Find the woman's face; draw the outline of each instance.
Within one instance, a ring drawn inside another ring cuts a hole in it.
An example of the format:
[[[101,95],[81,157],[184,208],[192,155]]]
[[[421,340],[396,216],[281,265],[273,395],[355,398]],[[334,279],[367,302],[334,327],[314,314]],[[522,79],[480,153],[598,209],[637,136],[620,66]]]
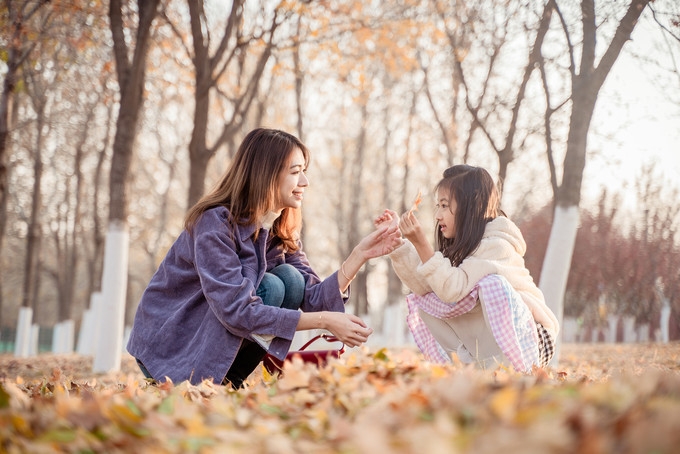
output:
[[[455,237],[455,212],[457,208],[457,204],[454,198],[450,196],[449,191],[443,188],[439,188],[437,195],[437,202],[435,216],[437,223],[437,225],[443,236],[448,239]]]
[[[305,174],[306,168],[305,158],[301,150],[297,148],[291,153],[287,166],[283,170],[279,179],[279,209],[282,210],[285,208],[297,208],[301,207],[304,191],[309,184],[307,177]]]

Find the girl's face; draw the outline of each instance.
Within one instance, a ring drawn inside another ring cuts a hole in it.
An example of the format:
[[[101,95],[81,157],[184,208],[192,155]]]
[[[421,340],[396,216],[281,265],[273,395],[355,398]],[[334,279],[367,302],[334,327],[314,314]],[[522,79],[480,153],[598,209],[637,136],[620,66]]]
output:
[[[280,211],[286,208],[297,208],[301,207],[304,191],[309,184],[307,177],[305,174],[306,168],[305,159],[301,150],[296,148],[291,154],[288,164],[283,170],[280,176],[278,203]]]
[[[449,191],[443,188],[438,189],[435,217],[439,229],[444,237],[448,239],[455,237],[455,213],[457,208],[457,204],[454,198],[450,196]]]

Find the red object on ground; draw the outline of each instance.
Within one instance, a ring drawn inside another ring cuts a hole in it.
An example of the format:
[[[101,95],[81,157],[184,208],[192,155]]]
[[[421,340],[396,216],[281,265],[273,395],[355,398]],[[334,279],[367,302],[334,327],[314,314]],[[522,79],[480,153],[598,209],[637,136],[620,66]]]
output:
[[[263,360],[263,365],[270,374],[277,374],[281,375],[284,362],[287,361],[291,361],[293,357],[297,356],[301,358],[303,362],[316,364],[318,366],[324,366],[329,358],[338,358],[345,350],[344,342],[339,349],[313,350],[306,351],[306,348],[318,340],[322,339],[329,343],[341,341],[336,337],[325,333],[316,336],[311,339],[299,349],[301,350],[289,352],[286,357],[285,361],[280,360],[268,353]]]

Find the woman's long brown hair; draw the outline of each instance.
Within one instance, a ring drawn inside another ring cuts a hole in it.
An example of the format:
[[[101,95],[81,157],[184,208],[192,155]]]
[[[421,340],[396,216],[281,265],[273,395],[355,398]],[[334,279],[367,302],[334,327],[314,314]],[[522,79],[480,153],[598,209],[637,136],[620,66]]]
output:
[[[497,186],[488,172],[482,168],[463,164],[450,167],[444,171],[442,180],[436,185],[435,192],[441,189],[448,192],[450,199],[455,199],[457,206],[455,216],[455,236],[449,239],[445,238],[440,230],[437,230],[436,241],[437,249],[450,260],[453,265],[457,266],[477,249],[482,239],[487,223],[497,217],[504,214],[500,209],[500,194]]]
[[[248,225],[256,222],[265,214],[274,209],[278,196],[280,176],[286,168],[291,155],[295,149],[301,149],[305,159],[305,167],[309,162],[309,152],[303,143],[293,135],[279,130],[259,128],[252,131],[245,137],[225,174],[212,190],[201,198],[186,214],[184,227],[191,234],[194,226],[202,214],[209,209],[219,206],[225,206],[231,213],[232,221],[240,225]],[[298,250],[298,242],[302,219],[300,209],[284,208],[281,214],[272,227],[272,233],[281,239],[286,250],[293,251]]]

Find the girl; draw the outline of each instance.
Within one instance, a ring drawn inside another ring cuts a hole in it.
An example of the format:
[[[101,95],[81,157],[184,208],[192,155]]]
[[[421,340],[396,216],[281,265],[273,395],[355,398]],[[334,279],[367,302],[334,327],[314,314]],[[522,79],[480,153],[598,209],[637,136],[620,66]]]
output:
[[[397,226],[384,225],[363,239],[343,263],[339,271],[321,281],[310,266],[299,240],[301,221],[300,209],[308,180],[305,174],[309,160],[308,149],[294,136],[278,130],[256,129],[247,135],[218,185],[187,212],[184,229],[172,246],[145,290],[138,307],[127,348],[146,377],[161,380],[168,378],[176,383],[186,380],[195,383],[208,379],[238,388],[268,352],[279,359],[285,359],[296,330],[326,329],[351,348],[364,343],[372,332],[359,317],[343,313],[352,277],[367,260],[391,252],[401,241]]]
[[[482,168],[465,165],[457,165],[447,169],[435,189],[437,195],[436,222],[436,252],[427,239],[413,209],[399,216],[388,209],[376,221],[377,226],[398,224],[405,241],[401,246],[389,255],[396,273],[402,281],[413,293],[407,297],[409,308],[408,324],[418,345],[430,360],[439,362],[450,361],[451,352],[456,352],[461,362],[474,362],[483,367],[491,367],[499,363],[511,363],[518,371],[530,371],[533,365],[546,366],[553,353],[553,341],[558,331],[558,322],[524,264],[525,242],[519,229],[499,208],[500,200],[499,192],[488,172]]]

